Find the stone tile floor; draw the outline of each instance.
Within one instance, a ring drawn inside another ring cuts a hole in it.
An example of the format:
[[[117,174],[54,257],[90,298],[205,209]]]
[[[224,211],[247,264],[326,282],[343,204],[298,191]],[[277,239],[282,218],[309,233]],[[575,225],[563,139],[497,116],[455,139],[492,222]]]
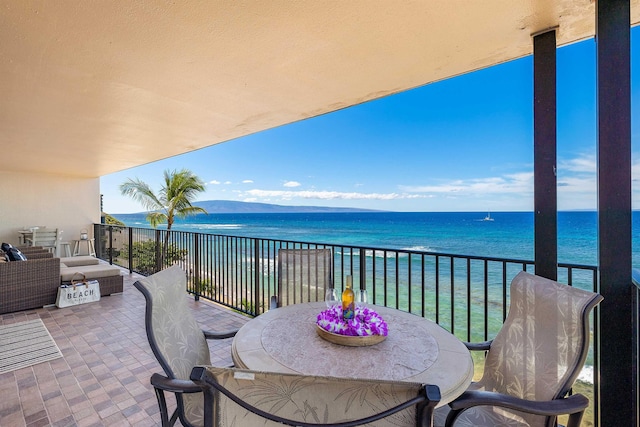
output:
[[[98,302],[62,309],[51,307],[0,315],[0,324],[8,324],[37,318],[41,318],[63,354],[62,358],[0,375],[0,426],[14,427],[25,426],[159,426],[160,418],[156,398],[149,381],[153,372],[162,372],[150,348],[145,334],[144,317],[145,302],[141,293],[132,286],[140,276],[124,272],[124,293],[104,297]],[[226,330],[242,326],[249,318],[217,305],[186,296],[202,329]],[[231,339],[209,341],[212,365],[228,366],[232,364],[230,352]],[[170,396],[171,411],[175,406],[174,399]]]

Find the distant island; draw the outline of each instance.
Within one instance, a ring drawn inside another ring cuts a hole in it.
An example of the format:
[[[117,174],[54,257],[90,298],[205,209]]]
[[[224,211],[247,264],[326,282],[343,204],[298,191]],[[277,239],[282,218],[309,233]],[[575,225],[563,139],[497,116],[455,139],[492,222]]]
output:
[[[386,212],[388,211],[370,209],[329,207],[315,206],[292,206],[262,203],[221,200],[209,200],[207,201],[201,201],[193,202],[194,206],[201,207],[211,214],[240,213],[339,213],[362,212]],[[135,213],[136,214],[145,214],[148,212],[144,211]],[[127,215],[125,214],[113,214],[116,215]]]
[[[319,213],[342,212],[382,212],[377,210],[353,208],[342,208],[314,206],[290,206],[264,203],[246,202],[222,200],[211,200],[207,201],[202,201],[194,202],[193,205],[201,207],[211,214],[222,213]]]

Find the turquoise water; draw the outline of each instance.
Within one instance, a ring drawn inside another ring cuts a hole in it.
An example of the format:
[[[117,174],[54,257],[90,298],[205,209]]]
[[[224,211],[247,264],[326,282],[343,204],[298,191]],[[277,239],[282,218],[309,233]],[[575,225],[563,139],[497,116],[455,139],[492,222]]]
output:
[[[367,212],[363,213],[337,213],[203,214],[177,221],[174,225],[174,230],[330,244],[430,251],[444,253],[530,260],[534,259],[534,220],[532,212],[496,212],[491,215],[494,221],[482,221],[487,213],[421,213]],[[558,262],[597,265],[597,213],[581,211],[577,212],[558,212]],[[640,212],[633,212],[633,265],[640,268]],[[116,214],[115,217],[132,227],[149,227],[143,214]]]

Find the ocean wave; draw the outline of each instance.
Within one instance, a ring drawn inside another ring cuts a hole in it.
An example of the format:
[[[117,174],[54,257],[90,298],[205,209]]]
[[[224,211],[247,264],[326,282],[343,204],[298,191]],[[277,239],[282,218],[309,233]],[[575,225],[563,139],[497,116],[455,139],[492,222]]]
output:
[[[436,251],[432,248],[427,246],[417,245],[419,246],[415,246],[403,248],[403,250],[411,251],[424,252],[434,252]]]
[[[384,259],[386,253],[386,258],[389,259],[400,258],[400,259],[409,257],[410,254],[403,251],[428,251],[431,249],[421,246],[416,247],[400,249],[396,250],[368,250],[370,249],[365,250],[365,257],[370,258],[374,257],[380,259]],[[337,257],[342,255],[347,256],[353,255],[355,257],[359,257],[361,252],[357,249],[355,249],[351,252],[347,251],[344,252],[336,249],[334,253]]]
[[[222,229],[226,230],[235,229],[239,229],[243,228],[243,224],[184,224],[183,227],[188,228],[195,228],[201,230],[215,230]]]

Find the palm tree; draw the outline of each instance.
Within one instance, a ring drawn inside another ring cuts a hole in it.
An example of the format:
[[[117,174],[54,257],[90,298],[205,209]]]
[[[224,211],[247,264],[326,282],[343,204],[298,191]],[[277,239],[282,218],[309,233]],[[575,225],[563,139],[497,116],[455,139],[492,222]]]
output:
[[[168,247],[170,231],[176,218],[182,218],[199,213],[208,213],[205,209],[192,205],[192,201],[198,193],[205,191],[205,186],[201,179],[186,168],[179,171],[164,170],[164,184],[157,195],[148,184],[138,179],[129,179],[120,186],[121,194],[129,196],[141,203],[148,212],[146,218],[154,229],[160,224],[167,223],[167,232],[165,238],[165,243],[162,253],[161,266]]]
[[[205,191],[204,183],[197,176],[187,169],[176,171],[164,170],[164,183],[157,196],[149,185],[138,179],[129,179],[120,186],[121,194],[129,196],[141,203],[148,212],[146,219],[154,229],[160,224],[167,223],[167,230],[171,230],[173,224],[176,218],[182,218],[199,213],[207,213],[205,209],[192,205],[192,200],[196,197],[197,193]]]

